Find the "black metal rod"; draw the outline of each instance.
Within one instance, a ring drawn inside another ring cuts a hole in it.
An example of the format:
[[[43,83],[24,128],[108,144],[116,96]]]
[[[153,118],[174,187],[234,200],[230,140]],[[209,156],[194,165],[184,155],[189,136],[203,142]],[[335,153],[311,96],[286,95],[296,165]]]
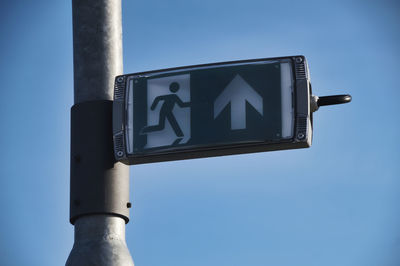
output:
[[[319,106],[323,106],[340,104],[349,103],[352,99],[351,95],[345,94],[347,95],[341,95],[323,96],[318,98],[317,105]]]

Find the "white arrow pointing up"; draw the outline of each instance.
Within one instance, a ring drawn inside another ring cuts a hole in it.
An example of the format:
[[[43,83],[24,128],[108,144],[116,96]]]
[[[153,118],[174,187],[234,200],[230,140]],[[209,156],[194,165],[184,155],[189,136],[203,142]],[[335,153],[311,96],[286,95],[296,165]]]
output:
[[[230,102],[231,104],[231,130],[246,129],[246,101],[250,104],[263,116],[263,99],[240,75],[236,75],[235,77],[227,86],[223,91],[216,99],[214,103],[214,120]]]

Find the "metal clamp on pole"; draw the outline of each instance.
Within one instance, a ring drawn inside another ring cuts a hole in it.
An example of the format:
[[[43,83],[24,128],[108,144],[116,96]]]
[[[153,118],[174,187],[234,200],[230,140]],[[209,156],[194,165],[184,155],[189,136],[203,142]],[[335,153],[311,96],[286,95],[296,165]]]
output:
[[[112,122],[112,101],[106,100],[101,100],[75,104],[71,110],[71,170],[70,215],[70,221],[73,225],[78,218],[85,215],[100,214],[108,214],[118,216],[124,219],[126,223],[129,221],[129,209],[131,205],[129,201],[129,176],[117,172],[122,168],[115,167],[115,159],[113,149]]]

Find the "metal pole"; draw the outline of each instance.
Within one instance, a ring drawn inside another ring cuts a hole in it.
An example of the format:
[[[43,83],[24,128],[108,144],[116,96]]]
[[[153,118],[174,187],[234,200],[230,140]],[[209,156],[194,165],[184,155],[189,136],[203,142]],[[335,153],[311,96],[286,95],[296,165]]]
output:
[[[74,105],[71,111],[71,183],[70,206],[70,222],[74,225],[75,233],[74,245],[66,263],[67,266],[84,266],[92,265],[101,266],[105,265],[112,266],[122,265],[133,266],[133,262],[125,241],[125,225],[129,220],[129,168],[121,163],[116,163],[114,158],[112,140],[112,112],[113,84],[115,76],[122,73],[122,43],[121,0],[72,0],[73,22],[74,78]]]

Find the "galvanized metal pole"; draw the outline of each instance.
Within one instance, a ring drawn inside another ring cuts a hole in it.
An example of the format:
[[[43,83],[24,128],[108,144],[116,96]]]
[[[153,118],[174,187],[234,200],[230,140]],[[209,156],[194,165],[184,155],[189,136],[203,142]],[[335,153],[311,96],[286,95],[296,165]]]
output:
[[[122,43],[121,0],[72,0],[73,18],[74,78],[74,105],[71,112],[71,185],[70,208],[70,222],[74,224],[75,234],[74,245],[66,263],[67,266],[84,266],[92,265],[101,266],[105,265],[112,266],[122,265],[133,266],[133,262],[125,241],[125,225],[129,220],[129,167],[115,162],[113,153],[112,136],[112,112],[113,84],[115,76],[122,73]]]

